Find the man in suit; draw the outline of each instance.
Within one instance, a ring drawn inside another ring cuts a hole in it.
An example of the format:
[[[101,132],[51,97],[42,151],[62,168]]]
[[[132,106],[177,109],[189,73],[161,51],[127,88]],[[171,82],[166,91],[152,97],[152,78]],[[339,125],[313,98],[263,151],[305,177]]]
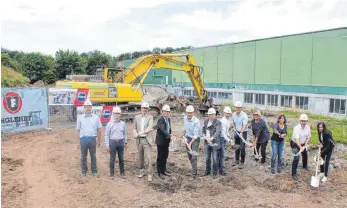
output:
[[[213,178],[215,178],[218,172],[219,167],[218,154],[219,150],[221,147],[221,122],[217,119],[216,118],[216,112],[214,108],[210,108],[207,113],[209,117],[209,118],[204,121],[203,129],[202,132],[205,136],[204,146],[205,158],[206,165],[205,176],[207,176],[211,174],[211,156],[212,154],[213,164]]]
[[[140,174],[137,176],[140,178],[144,177],[146,175],[144,167],[144,156],[145,156],[148,162],[147,166],[148,182],[152,182],[152,173],[153,175],[152,166],[152,152],[153,138],[150,132],[148,131],[152,130],[153,126],[153,116],[148,113],[149,105],[147,102],[143,102],[141,106],[141,114],[135,116],[135,118],[133,124],[133,131],[134,137],[136,140],[136,145],[138,150],[140,163]]]
[[[158,127],[156,136],[157,152],[157,170],[159,178],[163,179],[163,176],[169,176],[169,175],[166,171],[166,166],[169,150],[169,145],[171,141],[172,138],[171,123],[169,116],[170,108],[168,105],[164,105],[162,109],[162,117],[160,117],[157,123],[157,127]]]

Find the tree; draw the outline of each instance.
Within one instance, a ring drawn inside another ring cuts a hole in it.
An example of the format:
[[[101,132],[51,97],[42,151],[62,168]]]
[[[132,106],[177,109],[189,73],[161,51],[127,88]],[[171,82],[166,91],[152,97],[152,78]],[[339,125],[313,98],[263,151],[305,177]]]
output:
[[[155,48],[153,48],[152,51],[153,53],[157,54],[161,53],[161,49],[157,47]]]
[[[31,53],[29,53],[24,56],[22,62],[23,60],[22,66],[24,75],[30,79],[30,83],[33,83],[39,80],[42,80],[43,77],[45,72],[46,72],[50,69],[49,62],[48,64],[43,55],[41,53],[33,52]]]
[[[5,53],[1,53],[1,64],[2,66],[6,66],[12,68],[12,69],[16,69],[16,65],[12,59],[10,58],[9,54]]]
[[[86,69],[87,74],[95,74],[97,68],[109,66],[111,62],[109,57],[106,53],[96,50],[95,50],[88,53],[88,63]]]
[[[85,73],[86,62],[78,53],[78,52],[70,50],[60,50],[56,52],[55,57],[56,62],[54,67],[56,71],[57,77],[59,79],[63,79],[67,76],[65,75],[74,74],[81,74]]]

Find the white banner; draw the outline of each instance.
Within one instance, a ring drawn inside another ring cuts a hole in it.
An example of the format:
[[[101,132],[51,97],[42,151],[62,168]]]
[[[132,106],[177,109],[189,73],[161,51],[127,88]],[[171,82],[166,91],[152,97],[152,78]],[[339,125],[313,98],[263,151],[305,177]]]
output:
[[[53,88],[49,88],[48,99],[48,104],[51,105],[74,105],[74,101],[76,96],[77,89],[69,89]]]

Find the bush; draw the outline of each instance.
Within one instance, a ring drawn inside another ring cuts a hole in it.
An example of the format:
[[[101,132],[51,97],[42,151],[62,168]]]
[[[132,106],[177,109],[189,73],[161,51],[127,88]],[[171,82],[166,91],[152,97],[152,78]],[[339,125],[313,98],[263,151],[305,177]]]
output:
[[[19,73],[8,67],[2,66],[1,69],[1,87],[14,87],[23,86],[28,84],[30,80],[26,77]]]

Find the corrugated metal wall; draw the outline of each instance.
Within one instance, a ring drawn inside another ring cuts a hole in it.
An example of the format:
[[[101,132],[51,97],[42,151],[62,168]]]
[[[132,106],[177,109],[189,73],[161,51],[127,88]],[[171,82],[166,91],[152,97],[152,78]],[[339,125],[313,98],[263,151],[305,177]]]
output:
[[[347,75],[347,28],[341,28],[341,29],[289,36],[231,44],[227,45],[200,48],[184,51],[184,53],[191,53],[196,60],[198,64],[204,68],[204,81],[208,87],[227,87],[229,83],[247,88],[257,88],[279,90],[284,87],[286,91],[311,91],[316,89],[333,93],[347,93],[347,83],[346,79]],[[182,82],[189,86],[190,81],[185,73],[174,71],[173,76],[174,82]],[[326,88],[320,88],[316,86],[322,86]],[[325,87],[334,87],[328,89]]]

